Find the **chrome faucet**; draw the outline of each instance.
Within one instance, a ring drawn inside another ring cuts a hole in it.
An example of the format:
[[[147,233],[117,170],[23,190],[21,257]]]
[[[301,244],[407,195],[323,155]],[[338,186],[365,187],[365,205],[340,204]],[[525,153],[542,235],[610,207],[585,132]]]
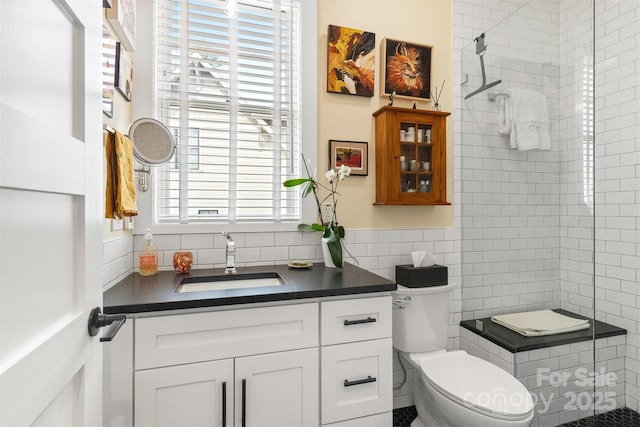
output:
[[[235,243],[228,232],[222,232],[221,234],[227,238],[226,247],[226,267],[225,274],[236,274],[235,263]]]

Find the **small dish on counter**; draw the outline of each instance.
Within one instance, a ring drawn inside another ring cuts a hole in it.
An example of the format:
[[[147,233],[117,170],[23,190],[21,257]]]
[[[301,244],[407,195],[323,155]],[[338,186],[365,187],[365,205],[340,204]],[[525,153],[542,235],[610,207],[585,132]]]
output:
[[[302,269],[309,268],[313,266],[313,263],[307,261],[299,260],[293,260],[289,262],[288,266],[291,268],[298,269]]]

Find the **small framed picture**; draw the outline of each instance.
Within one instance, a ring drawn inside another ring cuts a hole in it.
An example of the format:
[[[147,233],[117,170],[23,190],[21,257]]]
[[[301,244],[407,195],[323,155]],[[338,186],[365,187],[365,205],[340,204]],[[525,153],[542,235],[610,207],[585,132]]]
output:
[[[429,100],[431,83],[431,65],[432,47],[401,41],[389,39],[384,39],[382,43],[382,59],[381,64],[383,77],[381,95],[390,95],[395,92],[397,96],[421,100]]]
[[[115,85],[115,87],[127,101],[131,101],[133,70],[133,66],[131,58],[120,42],[117,42],[116,47]]]
[[[329,140],[329,158],[330,168],[337,170],[343,165],[347,166],[351,168],[351,175],[368,176],[368,142],[362,142],[342,141],[336,140]]]

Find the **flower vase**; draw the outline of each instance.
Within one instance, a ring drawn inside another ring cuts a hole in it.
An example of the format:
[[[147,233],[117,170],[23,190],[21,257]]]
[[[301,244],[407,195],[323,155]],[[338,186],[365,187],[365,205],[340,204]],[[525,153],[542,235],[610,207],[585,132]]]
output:
[[[321,245],[323,253],[324,263],[326,267],[331,268],[342,268],[336,266],[331,256],[331,253],[328,246],[328,239],[324,238],[321,238]]]

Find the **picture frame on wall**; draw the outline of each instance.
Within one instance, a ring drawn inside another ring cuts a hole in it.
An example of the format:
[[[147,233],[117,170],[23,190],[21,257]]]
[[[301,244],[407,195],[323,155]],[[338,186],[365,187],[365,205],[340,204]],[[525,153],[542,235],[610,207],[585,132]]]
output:
[[[128,52],[135,52],[136,30],[136,0],[112,0],[111,7],[105,9],[106,16],[118,41],[122,43]]]
[[[131,102],[133,73],[133,65],[131,57],[120,42],[116,42],[116,60],[114,84],[119,93],[128,101]]]
[[[327,92],[369,97],[374,96],[375,76],[375,34],[367,31],[329,24],[327,36],[328,44],[327,49],[328,55],[327,64]]]
[[[329,160],[330,168],[337,172],[343,164],[351,168],[351,175],[368,176],[368,142],[362,142],[333,140],[329,140]]]
[[[388,96],[395,92],[396,96],[418,100],[430,100],[432,46],[418,44],[386,38],[382,43],[382,52],[381,69],[383,78],[381,79],[382,85],[381,96]]]
[[[103,113],[109,117],[113,117],[113,103],[116,65],[116,42],[111,36],[109,29],[103,25],[102,48],[102,97]]]

